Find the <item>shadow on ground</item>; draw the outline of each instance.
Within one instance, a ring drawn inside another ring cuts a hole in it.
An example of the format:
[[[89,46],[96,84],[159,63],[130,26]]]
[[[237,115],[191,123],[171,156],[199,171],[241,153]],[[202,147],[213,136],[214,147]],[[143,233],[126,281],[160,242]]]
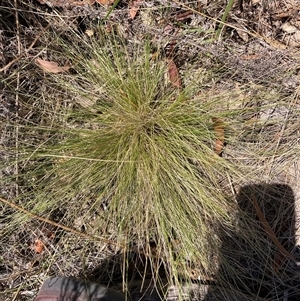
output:
[[[300,300],[300,281],[299,274],[300,270],[297,266],[296,262],[284,255],[274,243],[259,219],[253,203],[253,197],[256,200],[262,213],[274,232],[281,245],[293,256],[299,259],[299,250],[295,247],[294,230],[295,223],[294,196],[293,191],[290,186],[283,184],[261,184],[257,185],[249,185],[242,187],[237,195],[237,200],[240,210],[240,216],[236,231],[230,231],[222,228],[222,247],[220,251],[220,265],[215,284],[199,283],[187,283],[184,292],[183,300],[214,301],[224,300],[228,301],[265,300],[284,300],[289,301]],[[146,259],[136,254],[132,253],[126,256],[129,270],[127,275],[128,285],[128,300],[143,300],[155,301],[164,300],[171,301],[179,300],[177,287],[168,286],[167,281],[160,283],[159,287],[151,278],[151,271],[146,272],[146,279],[143,283],[142,276],[146,269]],[[109,258],[90,273],[83,276],[87,280],[103,284],[120,291],[125,290],[122,286],[122,263],[124,259],[124,254],[118,254]],[[159,272],[160,279],[165,279],[165,272],[162,268]],[[216,285],[219,283],[226,283],[226,286]]]
[[[228,283],[228,287],[241,292],[247,295],[252,296],[266,300],[300,300],[300,285],[299,270],[296,261],[283,254],[279,247],[275,246],[274,239],[271,238],[272,234],[265,230],[266,224],[269,224],[274,232],[275,236],[283,247],[294,257],[299,261],[299,251],[295,246],[295,203],[293,191],[290,186],[283,184],[260,184],[256,185],[248,185],[241,188],[237,196],[237,201],[241,210],[238,228],[244,228],[246,235],[239,235],[242,231],[235,233],[228,232],[222,237],[223,245],[221,251],[221,265],[217,279],[221,279],[222,283]],[[254,205],[253,200],[256,200],[258,205],[266,220],[263,222],[258,216],[257,210]],[[214,294],[214,289],[212,286],[204,300],[213,300],[209,297]],[[232,300],[239,300],[234,298]]]

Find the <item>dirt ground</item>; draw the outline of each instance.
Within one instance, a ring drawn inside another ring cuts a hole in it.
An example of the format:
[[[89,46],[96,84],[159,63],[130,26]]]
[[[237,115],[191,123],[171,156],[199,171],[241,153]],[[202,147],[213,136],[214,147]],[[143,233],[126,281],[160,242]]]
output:
[[[0,124],[1,128],[0,145],[0,157],[4,162],[10,157],[9,150],[16,142],[16,134],[12,127],[15,121],[36,118],[41,109],[28,109],[22,100],[22,96],[43,88],[34,59],[40,56],[51,61],[47,51],[46,30],[61,32],[68,26],[86,36],[93,35],[93,25],[103,22],[108,30],[112,30],[129,41],[142,41],[147,35],[151,35],[151,42],[168,58],[172,57],[180,76],[190,70],[190,77],[182,78],[182,85],[188,85],[194,74],[206,70],[219,69],[220,77],[209,83],[217,92],[231,87],[237,91],[241,85],[248,85],[250,94],[262,89],[268,94],[290,101],[294,111],[268,112],[264,114],[282,114],[290,119],[274,131],[277,135],[269,144],[276,143],[279,149],[283,143],[292,145],[293,152],[277,156],[257,168],[257,174],[263,172],[260,179],[271,178],[279,193],[269,199],[261,197],[260,204],[266,210],[265,215],[276,224],[284,224],[279,231],[287,248],[300,263],[300,171],[299,149],[300,69],[300,0],[236,0],[227,17],[225,25],[221,28],[220,21],[224,15],[227,2],[219,0],[215,1],[162,0],[152,1],[116,1],[117,5],[113,7],[113,1],[105,0],[0,0]],[[121,273],[116,249],[103,248],[94,242],[78,239],[75,235],[39,221],[32,221],[6,236],[7,214],[14,210],[0,201],[0,301],[16,300],[21,301],[33,300],[45,278],[56,275],[73,276],[103,283],[120,288]],[[289,262],[281,265],[285,272],[271,278],[275,281],[259,290],[256,283],[250,290],[265,300],[300,300],[299,267]],[[0,198],[11,199],[19,193],[15,185],[6,180],[16,171],[12,167],[1,170]],[[198,290],[193,287],[194,295],[186,298],[193,300],[217,300],[210,296],[217,287],[213,285],[206,293],[194,293]],[[260,271],[241,259],[243,268],[253,277],[260,277]],[[47,241],[47,250],[39,253],[36,244],[40,237]],[[286,208],[282,204],[276,208],[276,200],[286,199],[294,211],[283,212]],[[218,300],[242,300],[240,296],[232,294],[222,296],[217,292]],[[228,147],[224,152],[224,156],[239,156],[239,150]],[[53,221],[63,222],[63,214],[58,211]],[[106,270],[114,270],[114,280],[107,274],[100,274]],[[255,187],[269,196],[267,192],[270,186]],[[192,271],[191,276],[193,281],[197,281],[197,271]],[[224,258],[232,251],[229,245],[224,251]],[[245,190],[249,189],[252,183],[245,183]],[[176,300],[176,296],[170,294],[169,300]],[[255,157],[246,159],[255,164]],[[243,198],[241,193],[240,198],[242,208]],[[51,235],[56,233],[54,242]],[[251,296],[244,300],[254,300]],[[216,38],[219,29],[221,34]],[[238,187],[242,192],[244,187]]]

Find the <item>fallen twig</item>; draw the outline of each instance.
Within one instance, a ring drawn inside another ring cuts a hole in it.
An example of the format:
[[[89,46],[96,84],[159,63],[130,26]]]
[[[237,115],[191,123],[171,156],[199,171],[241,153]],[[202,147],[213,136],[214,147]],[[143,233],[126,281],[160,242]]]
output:
[[[274,244],[279,250],[283,254],[297,263],[297,261],[295,257],[282,245],[276,236],[272,228],[266,219],[258,204],[256,197],[253,195],[252,194],[251,199],[252,201],[257,215],[265,231]]]
[[[127,247],[125,245],[121,245],[111,240],[96,236],[84,233],[80,231],[70,227],[61,224],[48,219],[40,216],[25,209],[15,204],[14,203],[0,197],[0,201],[21,212],[25,214],[38,220],[54,226],[65,230],[72,233],[82,236],[82,237],[98,241],[101,241],[108,244],[117,245],[123,248]]]
[[[40,37],[41,37],[45,30],[47,30],[50,26],[50,24],[48,24],[42,31],[34,40],[29,47],[29,48],[21,53],[14,59],[5,66],[4,67],[0,69],[0,72],[4,72],[5,71],[9,68],[15,63],[18,61],[33,48],[36,43]]]

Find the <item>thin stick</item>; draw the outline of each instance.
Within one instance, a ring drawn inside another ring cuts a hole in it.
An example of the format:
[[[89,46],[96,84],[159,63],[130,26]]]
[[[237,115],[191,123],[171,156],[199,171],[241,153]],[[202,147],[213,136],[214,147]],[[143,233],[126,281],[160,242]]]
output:
[[[251,199],[252,201],[257,215],[265,231],[271,240],[281,253],[285,255],[292,260],[297,263],[297,261],[295,257],[282,245],[276,236],[273,230],[268,222],[265,217],[258,204],[256,197],[253,195],[252,194]]]
[[[48,24],[42,31],[34,40],[27,50],[26,50],[18,55],[17,57],[7,64],[7,65],[0,69],[0,72],[3,72],[7,70],[8,68],[19,60],[32,49],[38,40],[43,34],[50,26],[50,24]]]
[[[290,104],[286,113],[284,121],[277,140],[276,145],[273,151],[274,154],[273,155],[271,159],[272,163],[271,161],[268,165],[269,166],[268,177],[270,177],[271,173],[271,172],[273,169],[273,165],[275,160],[276,154],[281,142],[284,135],[284,130],[285,132],[286,128],[290,113],[291,104]]]
[[[19,295],[20,291],[22,287],[21,285],[20,285],[12,300],[13,301],[15,301]]]
[[[15,132],[15,167],[14,172],[16,176],[15,193],[17,197],[19,193],[18,182],[18,172],[19,174],[18,167],[18,163],[19,135],[19,129],[18,125],[19,113],[18,115],[19,107],[19,97],[20,77],[20,73],[18,69],[17,76],[16,88],[15,101],[15,119],[16,123]],[[14,0],[14,4],[16,9],[15,11],[15,15],[17,34],[18,55],[19,57],[21,53],[20,27],[19,20],[19,16],[17,8],[18,6],[17,0]]]
[[[111,240],[92,235],[84,233],[80,231],[70,227],[61,224],[48,219],[40,216],[25,209],[7,200],[0,197],[0,201],[21,212],[25,214],[38,220],[54,226],[63,229],[67,231],[81,236],[82,237],[93,240],[97,241],[101,241],[105,243],[110,244],[117,246],[117,245],[122,247],[123,248],[127,247],[125,245],[121,245]]]
[[[118,243],[112,240],[106,239],[101,237],[88,234],[67,226],[61,224],[40,216],[27,210],[26,209],[19,206],[12,202],[0,197],[0,202],[1,202],[29,216],[38,220],[54,226],[62,229],[85,238],[96,241],[100,241],[104,243],[113,245],[122,248],[124,252],[131,251],[136,252],[140,254],[145,254],[139,248],[135,247],[129,249],[127,243]],[[159,258],[159,257],[155,255],[154,256],[150,256],[148,257],[155,258]]]

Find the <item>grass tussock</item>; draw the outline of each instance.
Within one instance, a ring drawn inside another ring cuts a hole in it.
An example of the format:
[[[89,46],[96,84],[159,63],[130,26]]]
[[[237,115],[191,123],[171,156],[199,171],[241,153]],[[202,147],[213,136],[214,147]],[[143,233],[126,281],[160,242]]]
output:
[[[83,38],[76,44],[58,38],[56,42],[60,51],[52,53],[53,57],[71,65],[69,72],[56,75],[44,74],[45,85],[57,91],[58,97],[44,95],[44,99],[39,101],[46,109],[38,123],[19,128],[20,134],[35,136],[39,139],[23,141],[18,147],[19,173],[18,179],[20,187],[24,187],[21,204],[25,208],[37,214],[50,217],[58,208],[64,212],[64,220],[70,227],[82,222],[89,233],[109,240],[126,250],[137,249],[150,258],[154,275],[158,267],[156,258],[161,259],[170,279],[189,275],[189,268],[195,264],[201,266],[201,277],[210,274],[212,268],[211,255],[220,248],[219,226],[232,229],[235,223],[234,216],[237,206],[230,188],[231,183],[240,183],[247,177],[255,176],[255,172],[246,174],[244,170],[251,170],[240,161],[220,156],[214,152],[216,140],[220,138],[216,130],[215,121],[220,120],[225,134],[224,140],[233,147],[246,140],[255,125],[258,132],[261,125],[259,119],[252,123],[252,117],[271,105],[262,103],[240,92],[232,91],[221,91],[214,93],[205,89],[201,75],[180,90],[172,87],[167,78],[167,63],[155,55],[150,43],[135,43],[127,45],[116,37],[105,34],[101,38],[93,37]],[[25,218],[22,213],[15,221]]]

